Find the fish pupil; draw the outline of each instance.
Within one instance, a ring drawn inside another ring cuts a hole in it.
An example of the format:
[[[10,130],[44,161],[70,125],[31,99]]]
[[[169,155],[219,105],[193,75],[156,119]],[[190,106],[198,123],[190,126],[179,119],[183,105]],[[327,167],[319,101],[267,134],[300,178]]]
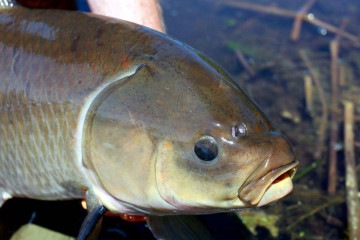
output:
[[[213,160],[217,157],[218,153],[218,147],[216,142],[214,138],[210,136],[204,136],[202,137],[196,141],[194,148],[194,151],[198,158],[204,161],[211,161]]]

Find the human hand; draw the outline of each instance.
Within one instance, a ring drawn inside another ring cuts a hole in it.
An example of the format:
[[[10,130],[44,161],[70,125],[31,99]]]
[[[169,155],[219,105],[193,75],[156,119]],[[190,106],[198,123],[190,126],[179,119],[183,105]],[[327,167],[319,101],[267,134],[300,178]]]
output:
[[[90,8],[93,13],[107,16],[121,19],[132,22],[149,27],[161,32],[165,32],[165,26],[163,22],[162,11],[160,6],[157,0],[87,0],[88,4]]]

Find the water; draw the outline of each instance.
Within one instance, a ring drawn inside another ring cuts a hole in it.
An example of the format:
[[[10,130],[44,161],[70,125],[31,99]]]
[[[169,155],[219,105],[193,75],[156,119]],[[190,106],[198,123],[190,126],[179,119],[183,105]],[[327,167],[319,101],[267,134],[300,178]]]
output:
[[[308,19],[320,20],[320,25],[303,21],[298,40],[291,40],[290,37],[294,23],[294,17],[283,16],[284,14],[267,14],[240,7],[228,6],[225,1],[197,0],[185,0],[183,1],[163,1],[164,14],[169,34],[200,50],[215,60],[234,76],[235,78],[260,105],[274,123],[292,142],[300,163],[293,195],[274,205],[265,209],[267,215],[275,214],[280,217],[277,224],[280,234],[274,238],[297,239],[348,239],[346,206],[344,197],[345,189],[343,115],[342,100],[349,100],[355,104],[355,141],[360,142],[359,116],[360,92],[359,69],[360,60],[359,49],[359,19],[360,1],[317,1],[310,9],[306,15]],[[345,83],[339,83],[336,88],[339,92],[337,105],[336,124],[339,132],[334,146],[341,146],[336,148],[337,174],[336,193],[327,195],[330,144],[331,100],[332,93],[331,82],[331,64],[330,41],[337,39],[332,27],[339,28],[346,21],[345,32],[352,35],[339,38],[339,53],[336,59],[338,66],[338,74],[345,77]],[[320,155],[316,154],[323,109],[322,100],[318,89],[312,80],[312,108],[306,105],[304,85],[304,77],[312,71],[315,72],[324,95],[328,116],[322,150]],[[265,10],[274,7],[296,13],[307,1],[276,1],[258,0],[250,2],[259,5]],[[311,61],[311,71],[306,65],[299,52],[301,49]],[[358,164],[357,171],[359,177],[359,147],[355,147],[355,155]],[[249,67],[242,64],[235,51],[240,52]]]
[[[205,0],[163,0],[162,5],[168,34],[173,36],[201,51],[223,66],[258,103],[274,123],[291,141],[301,165],[296,176],[294,193],[283,200],[261,210],[241,213],[244,222],[251,225],[253,239],[349,239],[345,199],[345,180],[343,126],[343,109],[341,103],[345,99],[355,103],[355,141],[359,144],[355,148],[355,155],[358,164],[357,171],[359,177],[360,107],[360,67],[359,41],[348,36],[340,38],[340,47],[337,59],[340,76],[345,75],[345,82],[337,86],[339,93],[336,125],[339,130],[336,142],[337,150],[337,188],[333,195],[327,194],[330,144],[330,105],[332,90],[330,82],[331,76],[330,66],[331,60],[329,43],[337,37],[328,24],[339,28],[347,18],[348,22],[344,31],[356,37],[360,35],[359,23],[360,1],[342,0],[319,0],[310,9],[307,15],[308,19],[314,18],[323,22],[319,26],[303,21],[298,40],[290,40],[295,18],[274,14],[267,14],[243,8],[226,5],[227,1]],[[321,154],[316,156],[315,152],[319,149],[317,144],[323,111],[321,95],[313,80],[313,100],[311,112],[306,104],[304,85],[304,77],[312,71],[316,73],[323,93],[328,113],[325,137]],[[257,0],[248,2],[260,5],[265,10],[270,6],[293,12],[297,11],[307,2],[302,0]],[[108,229],[121,228],[129,229],[131,236],[148,239],[150,235],[142,227],[126,225],[118,220],[106,219]],[[311,61],[311,71],[306,65],[299,52],[301,49]],[[245,64],[239,60],[241,55]],[[27,214],[31,217],[31,210]],[[237,238],[243,234],[239,232]]]

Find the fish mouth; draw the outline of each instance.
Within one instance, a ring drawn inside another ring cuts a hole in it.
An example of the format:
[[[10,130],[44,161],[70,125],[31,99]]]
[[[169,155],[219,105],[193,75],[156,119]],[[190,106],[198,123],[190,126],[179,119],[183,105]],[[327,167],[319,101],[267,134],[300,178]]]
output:
[[[260,164],[257,168],[244,183],[240,188],[238,192],[238,197],[243,201],[253,206],[263,206],[280,199],[284,197],[290,193],[293,189],[293,185],[291,179],[294,175],[296,171],[297,167],[299,163],[297,160],[293,160],[291,163],[279,166],[274,168],[274,166],[264,175],[259,175],[257,170],[267,169],[270,165],[271,167],[270,158],[268,158]]]

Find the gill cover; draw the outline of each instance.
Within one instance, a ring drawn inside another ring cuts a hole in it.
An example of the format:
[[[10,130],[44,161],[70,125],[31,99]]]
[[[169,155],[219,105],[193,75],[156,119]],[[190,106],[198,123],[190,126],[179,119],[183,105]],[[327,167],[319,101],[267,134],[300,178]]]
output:
[[[261,200],[245,198],[254,192],[244,192],[239,198],[239,190],[245,182],[250,187],[254,180],[247,181],[249,176],[263,176],[273,169],[259,168],[265,161],[271,159],[271,166],[278,168],[294,161],[293,152],[285,149],[291,148],[288,143],[281,144],[281,149],[275,149],[280,146],[274,143],[283,136],[270,134],[274,130],[265,116],[257,107],[231,79],[203,56],[188,49],[180,49],[186,53],[175,57],[168,54],[166,60],[159,58],[139,66],[134,74],[114,82],[101,91],[92,103],[87,115],[83,139],[84,163],[95,175],[103,192],[112,199],[122,203],[132,210],[148,213],[209,213],[255,205]],[[257,193],[263,194],[272,182],[260,184]],[[285,150],[278,160],[270,158],[275,152]],[[120,210],[108,203],[102,200],[105,205],[112,211]],[[273,176],[279,176],[284,172],[289,171],[287,167]],[[268,202],[278,198],[271,196]]]
[[[231,138],[231,127],[239,109],[238,105],[242,105],[248,117],[254,119],[259,115],[255,106],[240,92],[231,87],[217,71],[199,59],[189,58],[187,62],[181,66],[183,71],[166,71],[166,69],[176,69],[180,66],[166,66],[174,63],[150,63],[140,66],[133,75],[114,82],[101,91],[92,103],[86,118],[83,149],[85,158],[84,164],[93,171],[103,190],[113,198],[131,206],[136,210],[147,212],[177,211],[186,212],[206,212],[216,209],[230,208],[237,197],[238,185],[245,180],[247,174],[238,174],[239,169],[244,168],[249,160],[237,159],[233,162],[232,151],[224,151],[221,138]]]
[[[107,199],[113,199],[122,203],[130,203],[135,206],[150,207],[152,203],[150,198],[156,196],[155,171],[154,166],[155,164],[153,156],[154,150],[154,144],[147,130],[143,125],[143,119],[136,119],[133,115],[133,108],[145,99],[138,99],[134,101],[134,94],[146,95],[141,86],[148,81],[150,72],[146,70],[146,65],[140,65],[133,75],[115,81],[102,90],[96,97],[92,103],[87,114],[84,128],[83,143],[84,165],[92,171],[97,179],[101,189],[107,196],[99,196],[106,206]],[[115,212],[120,209],[109,209]],[[142,211],[134,207],[135,210]]]

